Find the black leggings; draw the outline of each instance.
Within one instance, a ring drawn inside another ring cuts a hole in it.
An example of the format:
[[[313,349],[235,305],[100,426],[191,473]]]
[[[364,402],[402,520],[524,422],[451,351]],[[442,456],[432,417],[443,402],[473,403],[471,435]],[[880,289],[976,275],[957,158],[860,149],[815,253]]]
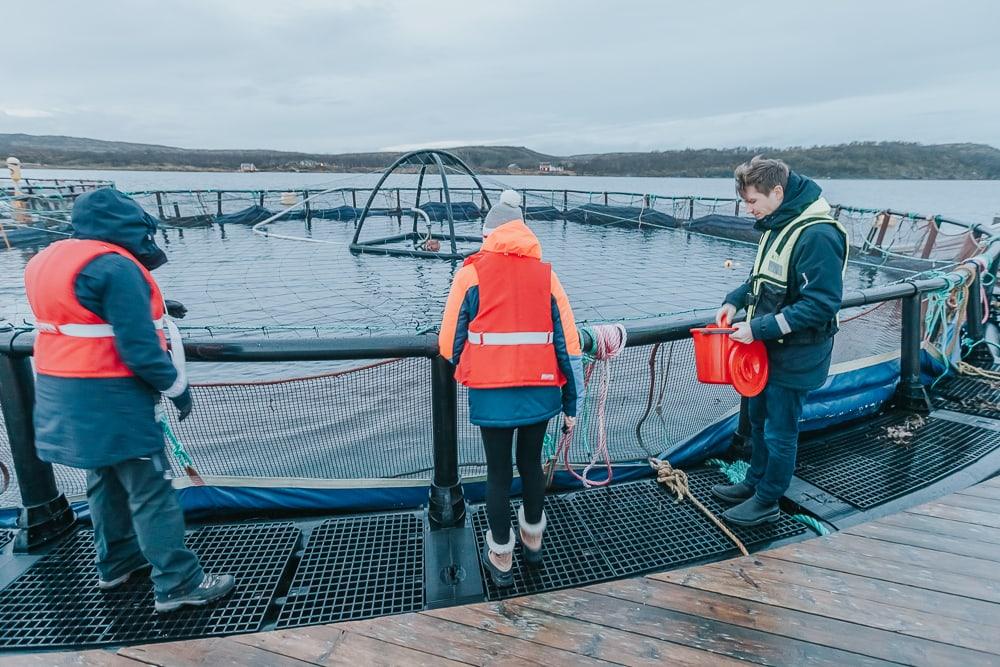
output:
[[[522,495],[525,517],[528,523],[536,524],[541,520],[545,487],[545,480],[541,462],[541,455],[544,437],[548,423],[547,421],[515,428],[503,428],[481,427],[487,462],[487,515],[489,527],[495,541],[499,544],[505,544],[510,533],[510,511],[509,498],[512,479],[512,443],[515,429],[517,433],[516,461],[523,488]]]

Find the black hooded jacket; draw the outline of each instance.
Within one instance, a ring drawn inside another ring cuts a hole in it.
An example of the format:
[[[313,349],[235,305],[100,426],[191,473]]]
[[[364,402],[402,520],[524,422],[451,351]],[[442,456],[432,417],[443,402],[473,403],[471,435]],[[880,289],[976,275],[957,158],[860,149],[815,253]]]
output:
[[[147,455],[163,449],[163,434],[153,415],[161,392],[171,387],[177,378],[177,372],[168,355],[161,347],[151,316],[151,290],[139,268],[130,259],[114,254],[99,256],[84,267],[73,286],[80,304],[114,327],[116,350],[136,377],[116,378],[68,378],[39,375],[36,381],[35,431],[38,454],[43,460],[80,468],[96,468]],[[116,190],[105,188],[82,195],[75,203],[71,218],[76,238],[105,241],[125,248],[149,269],[165,264],[166,258],[155,242],[156,221],[134,201]]]

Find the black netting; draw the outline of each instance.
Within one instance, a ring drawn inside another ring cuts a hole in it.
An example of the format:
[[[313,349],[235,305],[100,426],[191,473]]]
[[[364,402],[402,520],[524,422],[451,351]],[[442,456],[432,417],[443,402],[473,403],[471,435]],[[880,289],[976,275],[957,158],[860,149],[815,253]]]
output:
[[[431,363],[425,359],[398,359],[315,373],[315,364],[282,365],[285,372],[301,377],[275,381],[204,383],[193,387],[196,411],[182,423],[175,422],[173,410],[168,410],[171,426],[201,475],[261,478],[348,479],[369,478],[401,478],[430,479],[432,467],[432,405],[430,393]],[[717,421],[738,406],[738,394],[729,386],[704,384],[697,382],[692,341],[688,340],[627,348],[617,360],[597,363],[571,449],[571,461],[588,463],[598,444],[597,379],[607,365],[612,377],[605,406],[608,449],[614,462],[630,462],[661,454],[680,440]],[[834,362],[852,361],[898,350],[900,331],[899,302],[889,302],[879,307],[847,311],[835,345]],[[458,438],[460,469],[464,476],[484,474],[484,455],[479,432],[468,420],[467,389],[458,387]],[[56,466],[58,486],[71,496],[85,493],[84,472]],[[228,365],[203,364],[229,376],[239,376],[248,364]],[[0,499],[5,507],[20,504],[15,483]],[[0,457],[11,467],[5,430],[0,430]],[[550,438],[557,440],[559,421],[550,422]],[[185,474],[180,464],[172,458],[176,477]]]

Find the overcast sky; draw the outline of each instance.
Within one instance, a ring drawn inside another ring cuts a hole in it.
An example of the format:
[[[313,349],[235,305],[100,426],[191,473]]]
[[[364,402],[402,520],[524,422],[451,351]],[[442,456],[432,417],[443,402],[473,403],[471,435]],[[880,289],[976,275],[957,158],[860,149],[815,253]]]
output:
[[[981,142],[1000,147],[1000,3],[993,0],[932,2],[918,0],[798,1],[464,0],[193,0],[71,1],[35,0],[3,7],[4,60],[0,61],[0,132],[67,135],[201,148],[264,148],[324,152],[477,144],[523,145],[554,154],[700,147],[816,145],[863,140],[908,140],[926,143]]]

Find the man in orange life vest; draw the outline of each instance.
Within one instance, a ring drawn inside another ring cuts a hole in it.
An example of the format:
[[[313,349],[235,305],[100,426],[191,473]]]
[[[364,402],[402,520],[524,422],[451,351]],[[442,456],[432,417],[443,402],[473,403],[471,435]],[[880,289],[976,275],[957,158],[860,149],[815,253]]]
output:
[[[184,517],[169,481],[163,434],[156,416],[161,393],[175,404],[182,420],[191,413],[192,401],[182,367],[176,369],[168,352],[164,332],[166,303],[150,272],[168,260],[155,241],[156,222],[136,202],[116,190],[104,188],[79,196],[72,211],[73,238],[51,244],[28,263],[25,272],[26,291],[38,328],[34,354],[37,377],[34,421],[38,456],[46,461],[87,470],[88,497],[96,544],[100,591],[112,590],[151,569],[157,612],[171,611],[185,605],[204,605],[229,593],[235,584],[232,576],[204,574],[197,557],[184,546]]]

